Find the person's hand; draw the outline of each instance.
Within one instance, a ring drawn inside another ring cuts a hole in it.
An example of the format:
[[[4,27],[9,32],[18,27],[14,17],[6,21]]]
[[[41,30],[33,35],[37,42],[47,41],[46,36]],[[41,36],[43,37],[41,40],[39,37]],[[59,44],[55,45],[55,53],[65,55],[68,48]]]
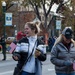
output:
[[[11,57],[16,61],[20,60],[19,59],[18,56],[14,55]]]
[[[14,56],[13,55],[14,59],[18,60],[18,56]]]
[[[41,52],[38,50],[36,50],[35,53],[35,57],[36,57],[40,56]]]
[[[66,66],[70,66],[73,65],[73,62],[68,60],[64,62],[65,67]]]

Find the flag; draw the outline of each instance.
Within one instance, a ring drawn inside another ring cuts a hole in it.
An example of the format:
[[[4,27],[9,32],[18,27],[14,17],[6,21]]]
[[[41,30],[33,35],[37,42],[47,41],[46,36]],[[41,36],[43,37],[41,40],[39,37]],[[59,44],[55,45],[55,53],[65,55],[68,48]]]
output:
[[[12,42],[9,46],[8,45],[7,52],[8,50],[10,54],[11,53],[15,50],[16,46],[16,44]]]

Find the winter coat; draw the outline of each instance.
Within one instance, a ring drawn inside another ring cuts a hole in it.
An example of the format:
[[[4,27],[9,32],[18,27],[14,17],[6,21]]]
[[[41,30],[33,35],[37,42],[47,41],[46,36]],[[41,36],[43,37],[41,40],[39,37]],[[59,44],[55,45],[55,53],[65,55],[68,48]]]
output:
[[[51,62],[55,65],[55,71],[59,73],[70,73],[74,71],[73,69],[73,65],[69,66],[65,66],[64,63],[64,62],[69,60],[70,61],[74,62],[75,60],[75,47],[73,43],[71,43],[70,48],[70,50],[67,49],[63,44],[64,43],[59,42],[61,43],[59,43],[54,46],[53,47],[51,51],[51,60],[50,58]]]
[[[35,62],[37,63],[36,67],[37,65],[36,71],[36,75],[39,75],[37,74],[42,75],[42,65],[41,61],[45,61],[46,59],[46,54],[41,53],[39,57],[38,55],[38,58],[35,58]],[[22,57],[23,58],[18,61],[17,67],[21,70],[24,64],[25,60],[24,61],[25,56],[26,55],[21,53]],[[19,43],[28,43],[29,45],[29,42],[27,38],[26,37],[22,39],[17,43],[21,44]],[[40,45],[44,45],[44,43],[39,39],[37,39],[37,46]],[[13,55],[17,55],[20,56],[20,53],[16,52],[14,52]],[[15,73],[14,75],[16,75]],[[24,52],[23,51],[23,53],[24,53]],[[16,74],[16,71],[15,72]]]

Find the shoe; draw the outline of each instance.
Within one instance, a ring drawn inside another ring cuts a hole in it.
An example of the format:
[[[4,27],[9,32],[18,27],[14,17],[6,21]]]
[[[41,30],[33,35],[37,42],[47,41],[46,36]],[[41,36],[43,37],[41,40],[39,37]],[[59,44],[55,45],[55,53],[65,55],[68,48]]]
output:
[[[5,61],[7,59],[2,59],[2,61]]]

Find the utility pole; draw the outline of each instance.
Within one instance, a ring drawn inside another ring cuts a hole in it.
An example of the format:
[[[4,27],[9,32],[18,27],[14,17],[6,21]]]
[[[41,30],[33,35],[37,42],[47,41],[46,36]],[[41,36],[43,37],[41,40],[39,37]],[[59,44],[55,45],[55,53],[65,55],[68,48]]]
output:
[[[5,31],[6,33],[5,26],[5,18],[6,6],[6,2],[4,1],[2,1],[2,5],[3,11],[3,30],[4,38],[6,38]]]

